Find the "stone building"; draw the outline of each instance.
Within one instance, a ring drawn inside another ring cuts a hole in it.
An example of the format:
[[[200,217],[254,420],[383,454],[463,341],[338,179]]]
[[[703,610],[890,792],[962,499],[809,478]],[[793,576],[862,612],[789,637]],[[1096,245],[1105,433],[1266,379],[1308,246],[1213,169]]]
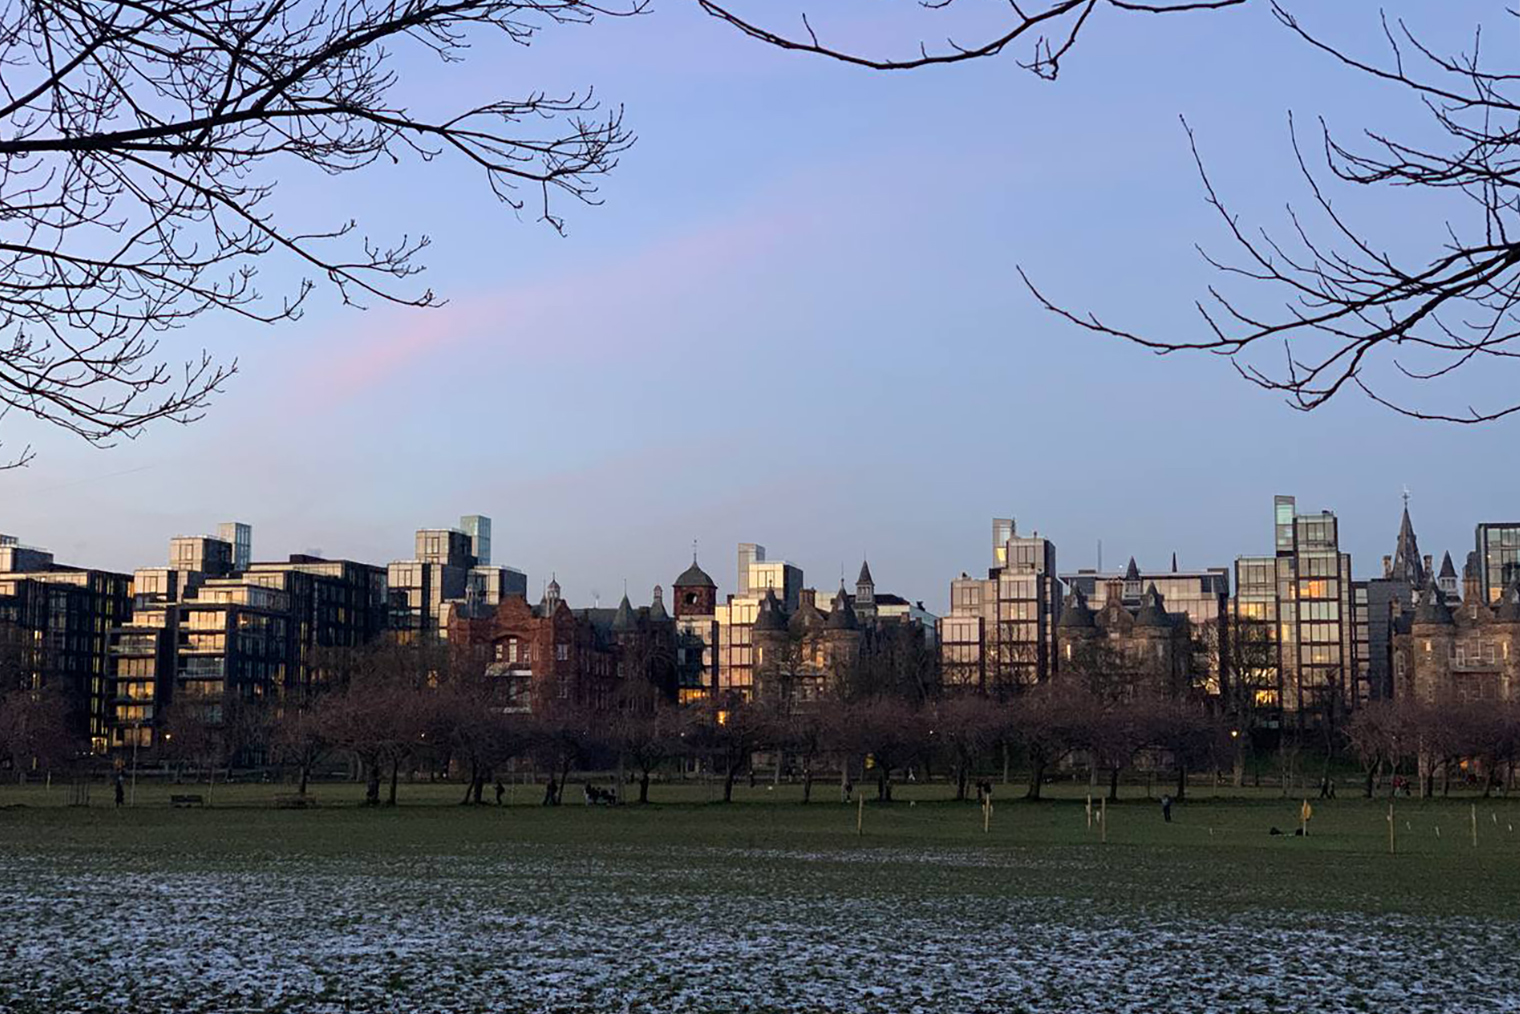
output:
[[[1428,581],[1413,610],[1395,618],[1393,625],[1393,673],[1395,698],[1438,704],[1449,702],[1505,702],[1520,699],[1520,583],[1511,584],[1494,605],[1486,604],[1481,585],[1481,568],[1468,567],[1466,593],[1460,603],[1452,605],[1437,583]]]
[[[1188,613],[1169,611],[1162,593],[1152,583],[1133,606],[1126,601],[1120,577],[1108,581],[1103,608],[1093,611],[1080,587],[1075,585],[1067,597],[1057,626],[1058,678],[1088,681],[1094,691],[1118,697],[1132,697],[1146,692],[1177,697],[1203,686],[1207,672],[1199,668]]]
[[[826,613],[818,608],[815,590],[803,589],[798,608],[789,614],[782,600],[770,588],[761,601],[753,624],[754,674],[752,697],[759,700],[783,700],[795,703],[880,693],[911,697],[926,692],[934,681],[935,649],[916,618],[857,613],[858,595],[851,597],[842,583]],[[863,581],[869,582],[869,570],[862,569]]]

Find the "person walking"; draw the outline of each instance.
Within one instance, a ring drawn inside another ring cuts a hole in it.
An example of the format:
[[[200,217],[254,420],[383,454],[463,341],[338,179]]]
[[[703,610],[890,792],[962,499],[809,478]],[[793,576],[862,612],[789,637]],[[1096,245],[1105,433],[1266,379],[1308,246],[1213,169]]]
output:
[[[125,801],[125,785],[123,776],[119,770],[116,774],[114,785],[114,797],[115,805],[118,809],[123,806]]]
[[[549,806],[558,804],[558,787],[556,782],[552,776],[547,783],[542,805]]]
[[[1164,822],[1168,823],[1172,822],[1172,810],[1173,800],[1170,794],[1163,794],[1160,801]]]
[[[495,783],[494,787],[496,803],[499,807],[503,805],[503,798],[505,794],[505,787],[499,778]]]

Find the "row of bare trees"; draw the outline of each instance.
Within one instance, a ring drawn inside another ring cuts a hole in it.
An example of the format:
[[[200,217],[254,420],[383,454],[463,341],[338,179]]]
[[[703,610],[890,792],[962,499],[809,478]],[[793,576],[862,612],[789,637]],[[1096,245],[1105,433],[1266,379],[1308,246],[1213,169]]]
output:
[[[1386,774],[1390,794],[1412,776],[1422,798],[1434,796],[1438,777],[1442,794],[1448,793],[1454,781],[1480,785],[1486,798],[1497,786],[1508,790],[1513,783],[1516,764],[1520,759],[1520,706],[1506,702],[1431,702],[1409,699],[1374,702],[1356,711],[1347,728],[1348,739],[1365,770],[1364,794],[1371,799]]]

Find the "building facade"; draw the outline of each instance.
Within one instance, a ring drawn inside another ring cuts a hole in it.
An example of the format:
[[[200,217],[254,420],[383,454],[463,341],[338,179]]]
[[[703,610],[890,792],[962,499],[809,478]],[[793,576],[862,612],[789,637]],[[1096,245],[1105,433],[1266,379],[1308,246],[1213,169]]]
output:
[[[108,667],[108,632],[126,619],[130,610],[131,579],[127,575],[58,564],[49,551],[22,546],[17,539],[8,539],[0,548],[0,676],[13,684],[2,688],[7,691],[56,692],[62,696],[74,734],[93,753],[103,753],[108,745],[112,701]]]
[[[951,583],[951,610],[938,621],[941,679],[946,686],[992,693],[1010,692],[1039,683],[1053,675],[1057,667],[1055,636],[1062,598],[1062,583],[1056,571],[1055,544],[1037,534],[1019,537],[1014,519],[993,519],[993,564],[984,580],[963,573]]]

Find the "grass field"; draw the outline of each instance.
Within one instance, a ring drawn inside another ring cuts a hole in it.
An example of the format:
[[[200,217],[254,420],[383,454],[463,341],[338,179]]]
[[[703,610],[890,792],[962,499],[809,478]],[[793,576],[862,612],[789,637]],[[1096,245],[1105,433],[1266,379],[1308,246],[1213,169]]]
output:
[[[1388,855],[1387,800],[1316,801],[1309,838],[1268,836],[1268,827],[1295,828],[1299,803],[1273,792],[1221,798],[1197,791],[1167,825],[1141,788],[1109,811],[1108,842],[1088,827],[1082,799],[998,803],[986,833],[978,806],[945,802],[945,786],[902,786],[897,803],[864,807],[864,834],[832,786],[804,808],[792,787],[741,789],[735,805],[707,803],[708,786],[656,786],[653,806],[540,808],[533,786],[513,790],[519,806],[459,808],[454,786],[403,785],[397,810],[357,808],[358,786],[320,785],[316,810],[273,809],[277,786],[217,786],[212,809],[171,810],[166,786],[140,784],[136,807],[116,811],[102,785],[89,808],[66,808],[63,789],[0,787],[0,1010],[243,1011],[1079,1011],[1517,1011],[1520,1000],[1512,964],[1520,942],[1520,800],[1397,801],[1398,855]],[[1471,843],[1472,805],[1478,805],[1478,845]]]

